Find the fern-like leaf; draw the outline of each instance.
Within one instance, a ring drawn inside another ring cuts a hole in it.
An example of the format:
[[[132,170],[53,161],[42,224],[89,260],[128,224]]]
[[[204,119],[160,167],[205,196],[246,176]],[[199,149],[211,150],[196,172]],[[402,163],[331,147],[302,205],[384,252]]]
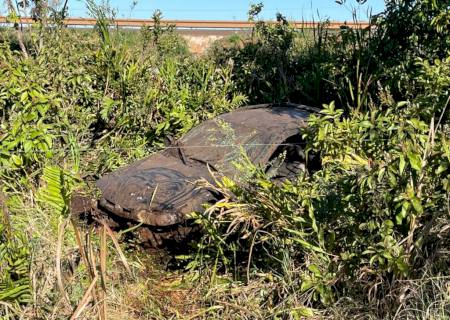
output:
[[[66,215],[69,210],[69,203],[71,187],[73,186],[73,179],[60,168],[55,166],[48,166],[43,169],[42,181],[46,184],[40,189],[38,196],[38,200],[50,206],[57,211],[60,215]]]

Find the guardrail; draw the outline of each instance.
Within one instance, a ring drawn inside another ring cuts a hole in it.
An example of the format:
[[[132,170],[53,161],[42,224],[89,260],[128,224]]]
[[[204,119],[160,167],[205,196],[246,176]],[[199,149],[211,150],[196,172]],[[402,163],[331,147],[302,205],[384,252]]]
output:
[[[177,28],[208,29],[250,29],[255,26],[255,22],[245,21],[229,21],[207,20],[162,20],[161,25],[173,25]],[[148,19],[115,19],[113,24],[122,27],[132,27],[153,26],[155,21]],[[364,28],[369,26],[369,22],[361,22],[357,23],[353,22],[347,22],[331,21],[324,25],[325,28],[332,29],[338,29],[342,26],[353,28]],[[69,26],[92,26],[96,24],[96,19],[90,18],[67,18],[63,20],[63,24]],[[310,28],[310,29],[318,27],[320,23],[308,21],[292,21],[291,24],[297,28]],[[31,24],[35,23],[33,19],[29,17],[23,17],[19,19],[21,24]],[[9,23],[7,17],[0,16],[0,23]],[[277,23],[273,21],[266,21],[270,23]]]

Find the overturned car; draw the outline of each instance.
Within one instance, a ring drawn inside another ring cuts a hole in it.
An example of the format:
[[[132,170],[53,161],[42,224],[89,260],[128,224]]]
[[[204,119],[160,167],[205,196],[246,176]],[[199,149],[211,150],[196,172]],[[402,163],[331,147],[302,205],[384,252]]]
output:
[[[233,163],[245,152],[249,160],[256,164],[264,166],[284,152],[283,163],[277,165],[275,179],[284,179],[296,176],[300,170],[304,170],[306,161],[299,133],[300,129],[306,126],[309,115],[319,111],[312,107],[286,103],[249,106],[224,114],[204,122],[192,129],[180,139],[160,152],[110,173],[98,180],[96,184],[101,192],[101,197],[96,203],[96,209],[113,219],[141,225],[140,235],[154,246],[158,246],[166,239],[182,240],[193,228],[185,223],[188,213],[203,210],[203,204],[216,202],[219,196],[212,190],[198,187],[197,183],[201,178],[212,182],[211,172],[233,177],[238,173]]]

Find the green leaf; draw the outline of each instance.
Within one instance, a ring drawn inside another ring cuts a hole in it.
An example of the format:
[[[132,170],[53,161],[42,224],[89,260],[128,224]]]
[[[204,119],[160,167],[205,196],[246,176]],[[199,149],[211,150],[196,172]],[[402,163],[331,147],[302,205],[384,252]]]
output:
[[[403,155],[400,155],[399,160],[400,158],[399,165],[399,171],[400,175],[403,174],[406,163],[405,159]]]
[[[28,141],[25,141],[23,145],[25,153],[27,153],[32,149],[33,145],[33,144],[30,140],[26,140]]]
[[[11,159],[15,165],[19,167],[23,164],[22,157],[20,157],[16,155],[13,155],[12,154]]]
[[[417,171],[421,171],[422,167],[421,159],[419,155],[415,153],[411,152],[408,152],[408,158],[412,168]]]
[[[325,254],[329,254],[323,250],[323,249],[304,240],[297,237],[293,237],[292,240],[298,243],[305,248],[310,249],[310,250]],[[297,232],[298,231],[285,228],[283,229],[285,230],[292,233],[297,234]]]
[[[314,286],[314,283],[309,279],[302,281],[300,289],[301,292],[305,292],[306,291]]]
[[[308,269],[312,272],[317,276],[321,276],[321,273],[319,269],[316,265],[312,264],[311,263],[308,267]]]
[[[373,126],[371,122],[367,120],[363,120],[365,121],[362,121],[359,123],[361,127],[366,128],[371,128]]]
[[[313,309],[305,307],[299,307],[291,310],[291,314],[294,314],[294,316],[301,317],[313,317],[314,315],[314,313]]]
[[[409,270],[409,266],[406,261],[402,259],[398,259],[396,262],[397,268],[406,276]]]
[[[20,98],[20,102],[23,103],[28,99],[28,93],[29,92],[25,91],[21,94]]]
[[[413,207],[417,213],[422,214],[423,212],[423,208],[421,204],[421,202],[417,197],[413,197],[411,200],[411,202],[413,206]]]
[[[402,205],[402,209],[401,210],[396,216],[396,221],[397,225],[401,225],[404,218],[406,218],[408,211],[410,207],[410,203],[407,201],[403,201]]]
[[[58,167],[54,166],[48,166],[44,168],[43,173],[42,179],[46,185],[39,190],[38,196],[38,200],[54,208],[57,212],[57,213],[62,215],[68,212],[69,204],[69,190],[71,186],[70,181],[66,180],[66,175],[62,169]]]
[[[436,174],[438,175],[444,172],[448,169],[448,165],[445,163],[441,164],[440,164],[438,168],[437,170],[436,168]]]

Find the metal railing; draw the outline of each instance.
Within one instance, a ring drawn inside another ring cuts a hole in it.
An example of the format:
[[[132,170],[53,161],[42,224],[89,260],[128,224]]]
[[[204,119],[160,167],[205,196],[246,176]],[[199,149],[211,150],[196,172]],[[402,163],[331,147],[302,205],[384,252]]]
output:
[[[208,29],[250,29],[255,26],[255,22],[245,21],[198,20],[162,20],[161,25],[173,25],[177,28]],[[152,26],[155,24],[153,20],[147,19],[115,19],[113,24],[122,27],[133,27]],[[324,28],[333,29],[338,29],[342,26],[353,28],[365,28],[369,26],[369,22],[349,22],[331,21],[323,25]],[[67,18],[63,20],[63,24],[69,26],[92,26],[96,24],[96,19],[92,18]],[[316,28],[322,23],[309,21],[292,21],[291,24],[297,28],[304,28],[311,29]],[[20,17],[20,23],[28,25],[35,23],[33,19],[29,17]],[[5,17],[0,15],[0,23],[6,24],[11,22]],[[273,21],[266,21],[269,23],[277,23]]]

